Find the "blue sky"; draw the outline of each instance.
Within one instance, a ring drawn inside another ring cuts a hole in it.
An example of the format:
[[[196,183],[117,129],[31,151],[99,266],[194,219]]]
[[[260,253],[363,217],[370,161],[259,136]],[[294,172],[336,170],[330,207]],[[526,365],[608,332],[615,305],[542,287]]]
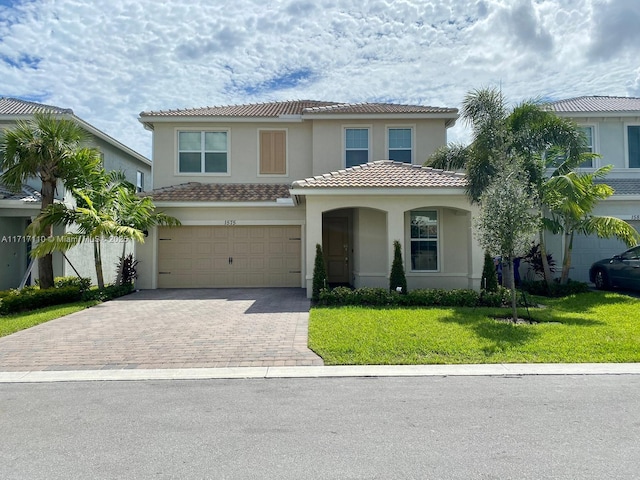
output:
[[[640,96],[640,0],[173,0],[167,3],[154,0],[0,0],[0,96],[11,96],[73,109],[75,114],[144,155],[151,156],[151,136],[136,119],[140,111],[296,99],[310,99],[343,102],[383,101],[459,108],[466,91],[487,86],[500,86],[512,103],[532,98],[558,99],[584,95]],[[461,122],[450,131],[450,140],[466,141],[468,134]]]

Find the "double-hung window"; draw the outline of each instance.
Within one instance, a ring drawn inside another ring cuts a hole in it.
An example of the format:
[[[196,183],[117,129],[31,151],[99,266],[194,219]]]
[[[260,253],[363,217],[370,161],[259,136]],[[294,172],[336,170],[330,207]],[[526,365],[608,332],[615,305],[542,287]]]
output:
[[[179,173],[228,173],[228,132],[224,131],[180,131],[178,134],[178,167]]]
[[[345,163],[346,167],[350,167],[367,163],[369,162],[369,128],[345,128]]]
[[[433,210],[411,211],[410,216],[411,271],[437,271],[439,267],[438,256],[438,216],[437,211]]]
[[[627,127],[628,167],[631,168],[640,168],[640,125],[628,125]]]
[[[388,128],[388,159],[400,162],[411,163],[412,161],[412,128]]]
[[[591,153],[595,153],[594,140],[594,127],[590,126],[580,126],[579,129],[584,135],[586,140],[585,141],[586,152]],[[579,168],[594,168],[593,159],[589,159],[579,165]]]

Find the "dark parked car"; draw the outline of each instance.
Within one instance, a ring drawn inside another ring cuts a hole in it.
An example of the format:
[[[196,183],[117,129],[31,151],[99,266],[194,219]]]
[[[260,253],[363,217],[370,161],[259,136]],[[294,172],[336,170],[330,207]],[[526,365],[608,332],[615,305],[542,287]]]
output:
[[[598,289],[607,289],[611,287],[619,287],[625,289],[629,289],[640,290],[640,246],[637,246],[611,258],[600,260],[594,263],[589,270],[590,279]]]

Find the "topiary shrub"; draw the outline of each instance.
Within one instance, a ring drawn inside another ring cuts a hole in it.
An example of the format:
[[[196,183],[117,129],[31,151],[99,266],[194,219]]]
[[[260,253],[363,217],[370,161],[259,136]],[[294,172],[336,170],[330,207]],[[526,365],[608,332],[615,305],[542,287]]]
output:
[[[390,291],[396,291],[403,295],[407,294],[407,283],[404,269],[400,242],[396,240],[394,243],[394,256],[391,269],[389,287]]]
[[[316,252],[314,266],[312,285],[312,300],[317,302],[320,298],[320,292],[327,289],[327,277],[321,244],[316,244]]]
[[[481,289],[485,292],[498,292],[498,278],[496,268],[492,256],[487,252],[485,252],[484,259],[484,263],[481,282]]]

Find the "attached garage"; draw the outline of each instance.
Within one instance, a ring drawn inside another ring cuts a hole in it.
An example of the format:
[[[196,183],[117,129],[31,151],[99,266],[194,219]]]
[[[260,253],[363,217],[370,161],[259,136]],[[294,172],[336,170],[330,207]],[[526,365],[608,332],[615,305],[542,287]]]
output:
[[[285,226],[184,226],[172,228],[163,227],[158,229],[158,288],[266,287],[301,287],[301,226]]]

